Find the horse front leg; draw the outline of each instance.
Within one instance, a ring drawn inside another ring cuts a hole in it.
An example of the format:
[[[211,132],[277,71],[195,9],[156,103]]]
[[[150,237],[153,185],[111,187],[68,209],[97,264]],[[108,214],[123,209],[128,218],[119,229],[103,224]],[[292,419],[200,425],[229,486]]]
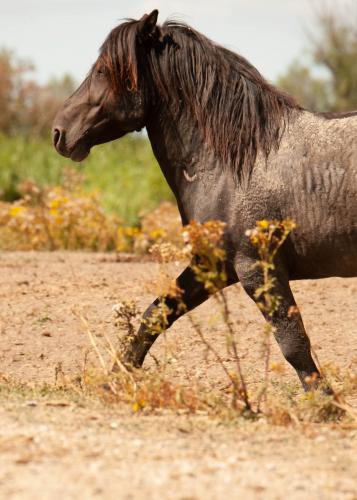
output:
[[[295,369],[305,391],[307,391],[317,387],[320,377],[319,371],[312,357],[311,352],[310,340],[306,333],[300,313],[296,305],[289,283],[287,273],[282,269],[277,267],[277,272],[274,273],[275,283],[272,292],[280,301],[276,311],[271,316],[267,311],[263,311],[264,318],[270,322],[273,327],[275,338],[285,358]],[[256,290],[263,285],[262,277],[261,273],[254,269],[249,265],[242,266],[245,271],[239,273],[239,278],[243,287],[249,296],[257,303],[257,299],[255,295]]]
[[[189,265],[176,280],[176,286],[183,292],[177,297],[166,296],[157,298],[146,310],[137,334],[130,340],[123,357],[124,362],[135,367],[141,367],[144,361],[146,355],[153,344],[162,331],[157,334],[157,328],[153,328],[158,321],[158,316],[164,307],[168,312],[164,322],[164,330],[168,329],[177,319],[187,312],[189,312],[209,298],[209,294],[202,283],[197,280],[195,275]],[[232,269],[227,271],[228,280],[225,286],[233,284],[238,281],[235,271]]]

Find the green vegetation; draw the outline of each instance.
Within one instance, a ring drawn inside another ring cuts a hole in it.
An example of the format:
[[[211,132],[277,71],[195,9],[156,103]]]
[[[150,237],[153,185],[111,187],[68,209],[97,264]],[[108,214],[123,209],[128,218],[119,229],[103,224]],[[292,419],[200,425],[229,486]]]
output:
[[[117,214],[125,223],[131,224],[136,223],[140,212],[150,210],[158,205],[160,201],[172,199],[172,195],[152,153],[149,142],[145,137],[137,135],[125,137],[118,141],[100,146],[93,149],[89,157],[82,163],[78,165],[56,153],[49,139],[26,138],[22,136],[14,137],[0,135],[0,199],[7,201],[12,201],[20,196],[19,187],[24,180],[31,180],[40,186],[59,185],[63,183],[66,167],[75,168],[83,175],[83,189],[88,192],[98,191],[102,204],[106,211]]]

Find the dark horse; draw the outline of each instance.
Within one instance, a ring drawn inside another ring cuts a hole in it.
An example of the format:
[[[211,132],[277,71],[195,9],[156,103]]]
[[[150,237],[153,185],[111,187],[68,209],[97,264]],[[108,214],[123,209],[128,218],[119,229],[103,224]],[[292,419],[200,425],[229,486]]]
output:
[[[137,21],[130,20],[113,29],[101,48],[99,56],[88,76],[57,114],[53,129],[53,142],[58,152],[79,162],[88,155],[92,146],[119,138],[127,133],[146,127],[153,150],[165,177],[176,197],[183,224],[193,220],[202,222],[215,218],[225,222],[225,238],[227,286],[239,281],[251,299],[262,282],[261,272],[253,264],[257,256],[244,233],[259,220],[292,218],[298,225],[277,255],[275,274],[276,281],[275,292],[282,297],[280,306],[270,320],[275,328],[275,335],[284,356],[295,369],[304,387],[309,388],[306,379],[319,372],[310,353],[310,344],[299,313],[290,315],[289,310],[295,303],[288,280],[319,278],[333,276],[348,277],[357,276],[357,112],[340,115],[314,114],[303,109],[289,96],[270,85],[250,63],[240,56],[214,43],[188,26],[175,22],[167,22],[158,27],[156,10]],[[188,266],[177,279],[188,311],[208,299],[208,292],[196,279]],[[149,330],[147,321],[143,321],[126,354],[126,361],[140,367],[157,336]],[[170,310],[169,325],[183,313],[174,299],[166,298]],[[149,318],[159,301],[155,301],[144,314]]]

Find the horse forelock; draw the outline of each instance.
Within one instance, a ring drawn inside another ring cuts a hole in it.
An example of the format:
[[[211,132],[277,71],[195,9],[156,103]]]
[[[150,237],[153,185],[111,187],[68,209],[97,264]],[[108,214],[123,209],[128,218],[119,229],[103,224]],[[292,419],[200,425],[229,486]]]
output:
[[[259,151],[268,156],[271,150],[278,147],[283,133],[289,120],[292,110],[301,108],[292,97],[279,90],[267,82],[253,65],[241,56],[213,42],[186,24],[174,21],[167,21],[157,30],[157,39],[147,44],[145,53],[154,88],[166,102],[174,119],[188,110],[200,129],[204,140],[226,167],[230,166],[237,177],[249,176]],[[139,21],[129,20],[113,30],[102,46],[99,59],[108,70],[114,91],[119,90],[129,79],[131,90],[137,90],[142,62],[138,60]]]
[[[111,87],[114,92],[118,92],[124,87],[129,88],[131,90],[136,90],[138,86],[138,64],[136,50],[136,41],[138,33],[138,21],[129,19],[112,30],[103,44],[100,49],[100,53],[96,64],[105,68],[109,77]]]

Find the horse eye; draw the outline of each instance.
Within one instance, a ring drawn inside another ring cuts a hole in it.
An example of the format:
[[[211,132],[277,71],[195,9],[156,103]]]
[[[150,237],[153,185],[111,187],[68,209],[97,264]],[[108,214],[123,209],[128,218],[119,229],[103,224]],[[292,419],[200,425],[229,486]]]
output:
[[[125,82],[126,88],[127,90],[131,92],[133,89],[133,85],[130,79],[131,78],[126,78]]]

